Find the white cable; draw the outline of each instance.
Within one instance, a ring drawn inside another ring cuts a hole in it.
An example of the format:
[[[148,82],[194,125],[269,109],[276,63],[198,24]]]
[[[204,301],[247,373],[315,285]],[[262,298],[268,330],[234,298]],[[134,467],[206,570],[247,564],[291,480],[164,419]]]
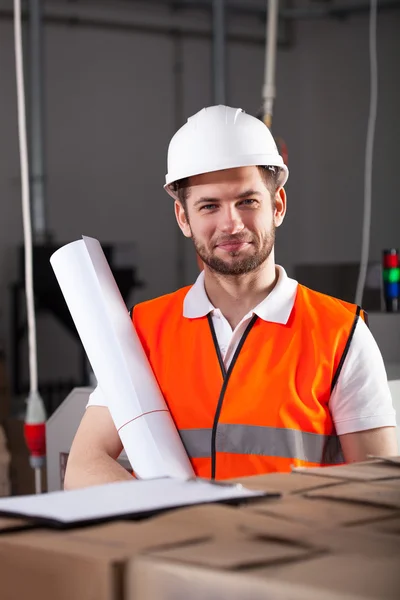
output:
[[[34,307],[33,272],[32,247],[32,234],[30,208],[29,185],[29,169],[27,143],[27,137],[25,105],[24,79],[21,22],[21,0],[14,0],[14,33],[16,68],[17,97],[18,113],[18,126],[20,161],[22,193],[22,206],[24,241],[25,257],[25,283],[28,329],[29,361],[30,395],[38,393],[37,361],[36,327]]]
[[[364,291],[367,272],[369,255],[372,199],[372,182],[373,156],[375,129],[377,115],[378,97],[378,71],[377,48],[377,0],[370,0],[369,39],[370,75],[370,101],[366,144],[365,157],[364,198],[364,208],[362,234],[362,248],[359,274],[357,284],[355,300],[356,304],[361,305]]]
[[[36,468],[34,469],[35,473],[35,490],[36,494],[41,494],[42,492],[42,487],[41,483],[42,473],[40,468]]]
[[[275,88],[275,73],[276,63],[277,41],[278,30],[279,8],[279,0],[268,0],[266,31],[265,63],[264,72],[264,82],[262,94],[263,96],[263,111],[264,121],[269,128],[271,128],[273,111],[273,105],[276,93]]]

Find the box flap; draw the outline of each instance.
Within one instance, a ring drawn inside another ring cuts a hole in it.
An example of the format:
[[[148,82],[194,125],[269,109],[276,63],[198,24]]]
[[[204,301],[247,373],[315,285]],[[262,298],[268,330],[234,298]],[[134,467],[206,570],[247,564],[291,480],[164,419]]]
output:
[[[285,542],[302,547],[312,548],[321,550],[327,547],[323,539],[316,541],[312,540],[313,534],[313,530],[308,524],[284,519],[271,515],[256,511],[254,507],[243,508],[238,511],[247,515],[246,521],[239,523],[238,530],[255,538],[280,541]],[[248,514],[252,514],[253,520],[248,519]]]
[[[364,531],[382,533],[395,536],[400,536],[400,516],[397,512],[395,515],[388,518],[377,520],[370,523],[357,525],[356,527],[352,528],[352,531],[357,531],[366,532]]]
[[[376,457],[372,456],[371,458],[379,459],[379,460],[387,463],[396,465],[400,467],[400,456],[388,457]]]
[[[394,463],[386,462],[378,460],[327,467],[313,467],[309,468],[303,467],[298,467],[293,470],[297,473],[300,474],[321,476],[325,478],[330,477],[337,479],[341,479],[359,481],[376,481],[388,479],[400,479],[400,462],[398,465]]]
[[[287,496],[279,502],[271,503],[261,503],[254,506],[253,511],[273,515],[285,519],[303,522],[313,526],[332,527],[339,525],[347,525],[355,523],[360,523],[374,519],[385,517],[393,513],[390,509],[380,507],[354,504],[324,499],[308,498],[291,496]]]
[[[127,521],[115,522],[94,527],[79,529],[71,532],[70,537],[78,542],[101,544],[109,546],[119,546],[126,549],[129,553],[134,553],[143,549],[160,548],[209,539],[213,537],[214,533],[212,526],[201,520],[193,520],[180,524],[178,520],[165,520],[162,516],[136,523]]]
[[[392,534],[400,537],[400,516],[396,516],[396,517],[388,519],[384,519],[384,520],[373,523],[373,529],[386,534]]]
[[[164,538],[172,543],[176,540],[179,543],[182,537],[191,535],[195,536],[212,537],[219,535],[227,536],[231,535],[235,536],[239,524],[246,521],[246,518],[241,518],[239,510],[233,507],[214,504],[187,508],[172,511],[137,523],[135,531],[138,536],[149,539],[149,535],[159,541]],[[247,520],[252,523],[256,522],[257,518],[255,515],[249,514]]]
[[[125,522],[117,522],[70,531],[62,531],[40,530],[4,535],[0,539],[0,545],[15,546],[26,549],[30,547],[43,552],[48,550],[66,555],[74,555],[112,562],[120,562],[146,549],[192,543],[207,539],[207,534],[212,537],[212,531],[195,523],[180,528],[156,523],[151,519],[145,523]]]
[[[320,548],[320,546],[307,541],[305,535],[308,530],[308,526],[291,522],[287,522],[259,514],[253,511],[256,505],[252,504],[236,508],[214,505],[182,509],[150,519],[146,528],[146,521],[136,524],[135,534],[139,539],[143,537],[151,547],[148,539],[155,538],[159,548],[164,543],[163,532],[165,528],[165,536],[169,541],[169,545],[179,545],[183,539],[178,536],[182,535],[207,538],[235,539],[242,534],[254,538],[265,539],[287,543],[304,548]]]
[[[327,486],[328,485],[335,485],[339,482],[331,477],[318,476],[318,479],[314,476],[303,473],[272,473],[264,475],[259,475],[231,480],[233,482],[240,483],[248,489],[264,491],[278,492],[282,494],[289,494],[300,493],[309,490]]]
[[[310,534],[309,538],[311,542],[317,545],[324,544],[326,548],[332,552],[343,554],[355,554],[368,557],[383,557],[400,556],[400,538],[396,536],[386,534],[368,529],[366,524],[362,532],[360,529],[347,528],[315,529],[310,528]]]
[[[400,486],[396,487],[392,487],[388,485],[383,485],[376,483],[347,483],[327,488],[315,490],[306,493],[307,497],[334,499],[342,500],[364,504],[393,508],[400,508]]]
[[[239,539],[233,540],[217,539],[203,543],[155,552],[151,552],[152,557],[165,560],[210,567],[214,568],[233,569],[278,563],[282,561],[297,559],[310,555],[311,551],[288,544],[272,541],[263,541]]]
[[[283,579],[277,580],[263,577],[263,571],[270,572],[271,568],[229,571],[213,569],[174,562],[161,561],[145,557],[141,557],[129,566],[127,574],[127,586],[132,598],[166,600],[171,600],[187,598],[191,600],[217,599],[244,600],[342,600],[365,600],[365,596],[337,592],[297,583],[286,583]]]

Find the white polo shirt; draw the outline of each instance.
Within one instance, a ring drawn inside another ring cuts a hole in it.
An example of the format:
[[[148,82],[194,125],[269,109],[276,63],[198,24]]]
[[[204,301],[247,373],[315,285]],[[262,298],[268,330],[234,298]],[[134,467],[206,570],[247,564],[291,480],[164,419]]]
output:
[[[393,406],[384,365],[380,351],[372,335],[361,317],[357,323],[349,349],[337,382],[329,401],[329,406],[335,426],[338,435],[387,426],[396,426],[395,412]],[[298,283],[287,276],[283,267],[277,266],[278,280],[274,288],[266,298],[244,317],[234,330],[220,311],[212,305],[206,293],[204,283],[204,271],[200,274],[184,299],[183,316],[191,319],[203,317],[210,313],[212,317],[214,327],[224,364],[228,368],[241,338],[250,320],[255,314],[265,321],[286,324],[289,318],[295,301]],[[96,388],[90,397],[88,406],[95,405],[106,406],[107,403],[100,389]]]

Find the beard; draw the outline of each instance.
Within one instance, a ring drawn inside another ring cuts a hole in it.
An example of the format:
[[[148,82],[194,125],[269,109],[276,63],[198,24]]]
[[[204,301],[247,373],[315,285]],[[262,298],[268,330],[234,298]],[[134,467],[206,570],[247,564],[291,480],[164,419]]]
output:
[[[205,245],[200,243],[198,239],[192,234],[192,239],[197,253],[203,262],[213,271],[221,275],[225,275],[236,276],[246,274],[256,270],[267,260],[271,253],[275,242],[275,225],[272,225],[271,229],[263,235],[262,239],[258,239],[255,234],[248,233],[229,236],[219,239],[215,242],[211,241],[212,250],[208,250]],[[250,242],[255,249],[254,253],[248,256],[240,256],[241,250],[229,252],[229,255],[236,260],[226,261],[215,255],[214,248],[219,244],[229,242]]]

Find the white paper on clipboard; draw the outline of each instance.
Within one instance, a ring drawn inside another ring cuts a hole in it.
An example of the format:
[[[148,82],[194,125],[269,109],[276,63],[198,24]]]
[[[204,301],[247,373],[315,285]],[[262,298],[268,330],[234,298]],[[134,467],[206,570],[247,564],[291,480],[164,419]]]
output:
[[[109,409],[134,472],[140,478],[180,477],[186,479],[194,474],[189,460],[136,332],[103,251],[98,240],[84,236],[83,239],[64,246],[53,254],[50,261],[99,385],[107,401]]]
[[[58,491],[45,494],[4,498],[0,498],[0,514],[13,515],[47,521],[56,525],[70,525],[86,522],[111,519],[123,516],[139,516],[144,513],[151,513],[165,509],[205,503],[255,498],[267,495],[266,492],[249,490],[238,484],[225,484],[221,485],[199,479],[185,480],[167,478],[143,481],[136,480],[120,482],[62,492]]]

